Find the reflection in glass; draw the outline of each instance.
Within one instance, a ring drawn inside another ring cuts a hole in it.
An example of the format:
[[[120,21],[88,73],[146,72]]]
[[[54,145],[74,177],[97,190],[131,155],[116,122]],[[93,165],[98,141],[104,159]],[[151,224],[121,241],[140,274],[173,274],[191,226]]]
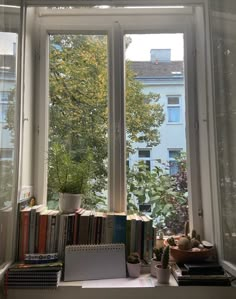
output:
[[[17,31],[19,27],[20,13],[20,8],[1,5],[0,8],[0,20],[5,22],[0,22],[0,267],[3,262],[9,259],[11,255],[10,246],[9,246],[12,236],[11,230],[12,224],[12,203],[15,198],[15,183],[14,179],[15,175],[16,160],[15,149],[16,151],[15,138],[15,123],[17,78],[16,77],[17,54],[18,36]]]

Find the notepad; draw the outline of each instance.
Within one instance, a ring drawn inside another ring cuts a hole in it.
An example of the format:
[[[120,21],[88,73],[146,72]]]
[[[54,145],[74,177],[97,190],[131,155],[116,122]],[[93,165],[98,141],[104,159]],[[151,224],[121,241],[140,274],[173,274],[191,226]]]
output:
[[[65,251],[64,277],[64,281],[88,280],[97,279],[120,278],[126,277],[125,249],[124,244],[101,244],[97,245],[78,245],[66,246]]]

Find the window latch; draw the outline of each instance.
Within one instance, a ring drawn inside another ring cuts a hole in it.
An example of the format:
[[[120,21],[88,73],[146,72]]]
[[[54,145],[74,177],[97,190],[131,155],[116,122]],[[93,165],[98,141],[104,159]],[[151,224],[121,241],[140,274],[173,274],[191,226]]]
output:
[[[202,209],[198,209],[198,215],[199,217],[203,217],[203,210]]]

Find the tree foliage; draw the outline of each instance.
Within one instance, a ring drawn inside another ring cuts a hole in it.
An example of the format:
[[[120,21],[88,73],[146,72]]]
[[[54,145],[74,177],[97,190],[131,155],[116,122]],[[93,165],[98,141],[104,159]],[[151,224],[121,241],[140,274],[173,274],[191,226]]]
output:
[[[177,174],[173,176],[168,175],[161,166],[156,166],[151,172],[147,167],[144,161],[140,161],[132,168],[128,170],[127,177],[127,186],[128,210],[135,212],[139,212],[139,206],[143,204],[151,204],[151,216],[153,217],[154,221],[158,228],[166,233],[179,233],[183,232],[184,224],[188,219],[188,204],[187,181],[186,156],[183,152],[177,159],[179,167],[179,170]]]
[[[49,149],[49,176],[48,184],[51,189],[54,184],[55,174],[53,170],[53,166],[50,162],[52,151],[56,144],[63,143],[66,149],[70,154],[72,160],[79,163],[82,161],[88,161],[87,167],[89,170],[90,176],[89,181],[92,182],[91,187],[95,193],[102,192],[106,186],[107,178],[108,148],[108,103],[109,99],[108,86],[108,66],[107,39],[105,36],[83,35],[52,35],[50,39],[50,114]],[[127,140],[128,150],[131,151],[131,144],[138,141],[145,142],[151,145],[157,145],[160,141],[158,128],[162,123],[164,119],[163,108],[158,102],[159,96],[155,94],[144,95],[142,91],[142,84],[135,79],[135,75],[131,69],[130,64],[126,64],[126,120]]]

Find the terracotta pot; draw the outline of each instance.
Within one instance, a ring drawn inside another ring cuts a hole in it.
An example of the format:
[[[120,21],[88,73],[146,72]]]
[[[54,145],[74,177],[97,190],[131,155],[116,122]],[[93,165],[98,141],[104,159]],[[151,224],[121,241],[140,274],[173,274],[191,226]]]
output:
[[[80,194],[76,194],[64,193],[59,193],[59,210],[64,213],[72,213],[76,211],[76,210],[80,208],[82,196],[84,195]]]
[[[136,278],[140,276],[141,268],[141,263],[131,264],[133,263],[127,263],[127,266],[129,277]]]
[[[171,270],[170,265],[169,267],[165,269],[161,268],[160,264],[159,266],[158,264],[156,267],[156,275],[158,283],[163,284],[168,284],[169,282]]]
[[[161,261],[158,261],[153,258],[152,257],[151,262],[150,271],[152,276],[156,277],[156,266],[161,264]]]

